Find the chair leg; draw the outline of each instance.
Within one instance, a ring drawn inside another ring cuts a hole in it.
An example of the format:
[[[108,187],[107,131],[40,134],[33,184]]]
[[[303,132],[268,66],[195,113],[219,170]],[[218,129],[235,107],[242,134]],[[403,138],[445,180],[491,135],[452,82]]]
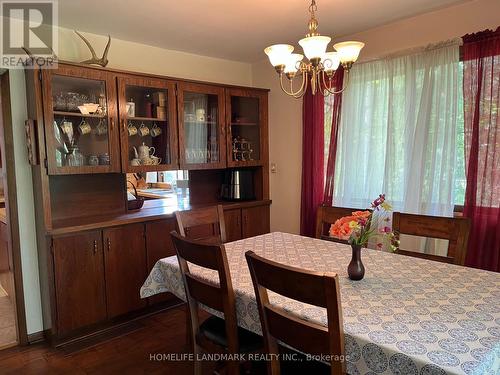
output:
[[[202,362],[198,359],[200,351],[198,346],[195,342],[193,346],[194,362],[194,369],[193,374],[196,375],[202,375]]]
[[[190,317],[189,312],[188,310],[186,313],[186,344],[189,351],[191,351],[193,347],[194,341],[193,343],[192,330],[191,321]]]
[[[239,368],[239,362],[237,361],[228,361],[227,364],[227,373],[230,375],[237,375],[240,373]]]

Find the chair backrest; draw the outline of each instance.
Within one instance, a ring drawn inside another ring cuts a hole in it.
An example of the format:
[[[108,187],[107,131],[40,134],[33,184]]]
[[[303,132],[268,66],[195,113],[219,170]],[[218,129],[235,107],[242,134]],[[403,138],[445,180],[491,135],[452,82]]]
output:
[[[304,353],[331,355],[331,374],[341,374],[345,373],[343,325],[338,275],[329,273],[313,272],[277,263],[261,257],[248,250],[245,254],[250,271],[258,305],[263,334],[267,352],[271,354],[278,354],[278,340]],[[309,304],[326,308],[328,327],[313,322],[307,321],[269,302],[267,289],[286,297]],[[272,359],[269,363],[270,374],[280,374],[279,361]]]
[[[191,323],[193,342],[197,342],[199,331],[198,304],[200,303],[212,309],[223,313],[225,322],[228,345],[228,349],[230,353],[238,353],[238,347],[237,326],[235,300],[225,248],[223,244],[209,244],[202,242],[187,239],[181,236],[177,232],[172,231],[171,236],[177,255],[184,284]],[[218,284],[207,281],[191,273],[189,267],[188,262],[204,268],[217,271],[219,278]]]
[[[317,238],[343,243],[347,243],[347,240],[337,239],[329,236],[329,230],[331,225],[335,223],[339,219],[345,216],[351,216],[353,212],[362,210],[360,209],[339,207],[329,206],[319,206],[317,210],[316,227],[316,232],[315,237]]]
[[[226,243],[226,235],[223,208],[221,204],[216,206],[212,206],[194,209],[187,211],[176,211],[175,214],[177,222],[178,232],[181,236],[195,240],[202,240],[211,243]]]
[[[470,224],[470,220],[462,217],[457,218],[441,217],[393,212],[392,226],[397,235],[402,234],[426,237],[431,238],[448,240],[448,248],[446,257],[433,254],[427,254],[406,249],[398,248],[396,252],[401,254],[433,260],[448,263],[463,265],[465,261]]]

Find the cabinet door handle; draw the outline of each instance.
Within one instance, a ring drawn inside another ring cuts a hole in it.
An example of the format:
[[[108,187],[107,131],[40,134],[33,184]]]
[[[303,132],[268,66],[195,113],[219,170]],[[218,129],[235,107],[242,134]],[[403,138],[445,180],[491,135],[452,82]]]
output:
[[[108,253],[111,249],[111,241],[109,237],[107,240],[107,247]]]
[[[98,249],[97,240],[94,240],[93,243],[93,251],[94,255],[97,254]]]
[[[114,129],[114,121],[115,123],[114,117],[111,117],[110,120],[110,130],[113,131]]]

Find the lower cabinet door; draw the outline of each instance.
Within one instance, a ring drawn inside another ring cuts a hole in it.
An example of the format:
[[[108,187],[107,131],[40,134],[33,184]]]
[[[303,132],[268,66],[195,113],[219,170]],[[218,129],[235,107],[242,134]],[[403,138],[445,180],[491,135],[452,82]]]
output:
[[[146,241],[147,263],[147,272],[149,273],[157,261],[163,258],[172,256],[176,254],[171,238],[170,233],[171,231],[176,230],[176,224],[175,219],[166,219],[168,220],[163,220],[146,223]],[[151,305],[169,300],[173,298],[172,293],[162,293],[151,297],[147,299]]]
[[[140,298],[140,288],[144,282],[147,276],[146,263],[146,257],[144,225],[141,223],[112,228],[103,230],[106,286],[106,291],[108,318],[112,318],[122,314],[142,308],[147,304],[146,300]]]
[[[103,254],[101,231],[93,231],[67,236],[54,238],[52,243],[57,313],[57,321],[55,325],[60,336],[68,332],[106,319],[106,301]]]
[[[230,242],[242,239],[241,211],[241,209],[237,209],[227,210],[224,211],[224,217],[226,234],[227,242]]]
[[[271,232],[270,231],[270,207],[267,205],[258,206],[245,208],[242,208],[242,234],[243,238],[247,238]]]

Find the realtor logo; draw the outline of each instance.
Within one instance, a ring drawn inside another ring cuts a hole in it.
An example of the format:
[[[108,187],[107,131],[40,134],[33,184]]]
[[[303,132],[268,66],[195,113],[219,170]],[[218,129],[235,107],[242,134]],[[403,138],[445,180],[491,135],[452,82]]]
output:
[[[44,0],[33,0],[28,2],[24,1],[1,1],[1,25],[2,35],[0,39],[1,66],[8,69],[23,68],[35,64],[43,68],[53,68],[56,63],[55,58],[58,43],[57,36],[57,2]],[[27,51],[33,56],[28,56]]]

